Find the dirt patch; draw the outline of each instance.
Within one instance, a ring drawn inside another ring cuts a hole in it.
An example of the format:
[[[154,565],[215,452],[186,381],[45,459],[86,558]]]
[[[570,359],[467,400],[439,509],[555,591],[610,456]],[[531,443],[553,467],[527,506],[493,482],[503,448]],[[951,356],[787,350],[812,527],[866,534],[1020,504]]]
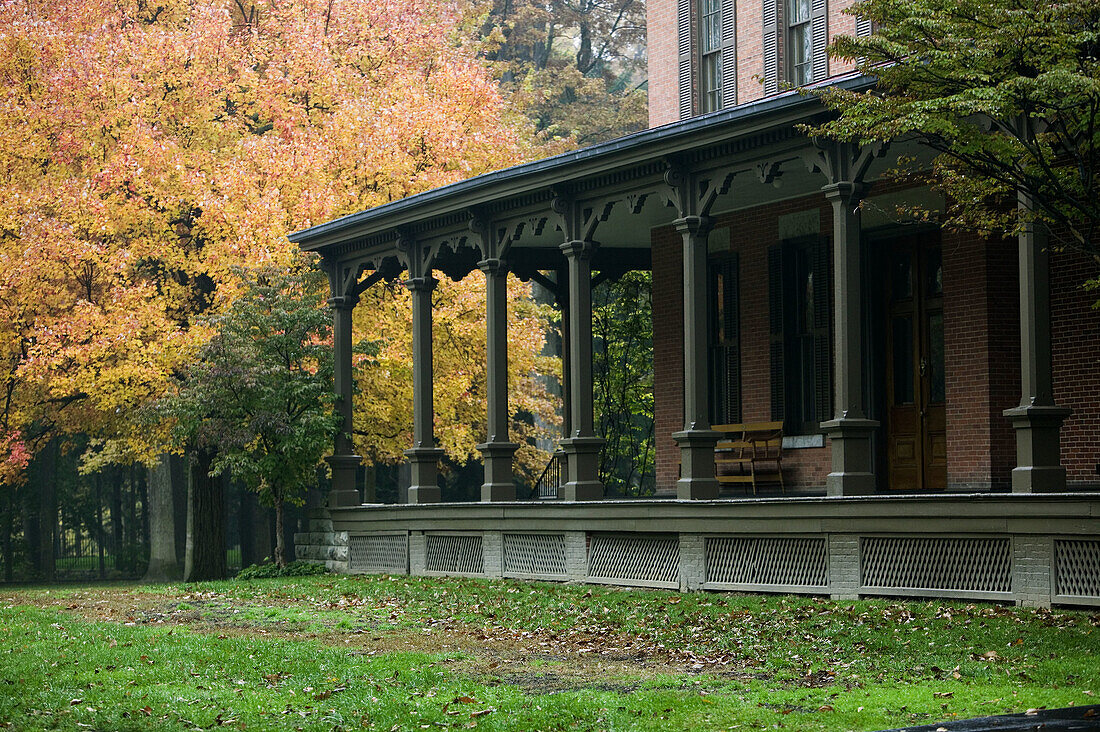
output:
[[[173,596],[102,587],[94,591],[71,593],[59,598],[37,592],[34,597],[8,596],[2,601],[52,607],[94,621],[171,625],[224,637],[257,636],[315,640],[363,656],[408,652],[445,655],[440,663],[452,670],[489,683],[515,685],[537,695],[586,689],[628,693],[648,679],[667,674],[706,674],[726,679],[744,681],[758,678],[747,673],[741,661],[733,656],[705,657],[677,649],[670,649],[624,633],[594,632],[581,628],[563,631],[527,630],[498,626],[478,627],[449,618],[435,618],[413,627],[399,609],[349,598],[323,602],[269,591],[256,598],[240,598],[214,593],[181,593]],[[287,608],[300,608],[307,621],[281,617]],[[593,679],[612,679],[611,683],[593,685]],[[390,625],[383,626],[388,612]]]

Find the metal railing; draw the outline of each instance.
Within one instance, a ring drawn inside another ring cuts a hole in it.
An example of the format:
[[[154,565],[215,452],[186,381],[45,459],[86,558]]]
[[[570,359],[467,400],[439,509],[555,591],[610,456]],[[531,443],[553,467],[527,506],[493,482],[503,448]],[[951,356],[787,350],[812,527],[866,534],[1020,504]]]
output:
[[[562,477],[565,461],[564,451],[556,451],[552,456],[546,467],[536,482],[531,498],[537,500],[556,499],[562,482]]]

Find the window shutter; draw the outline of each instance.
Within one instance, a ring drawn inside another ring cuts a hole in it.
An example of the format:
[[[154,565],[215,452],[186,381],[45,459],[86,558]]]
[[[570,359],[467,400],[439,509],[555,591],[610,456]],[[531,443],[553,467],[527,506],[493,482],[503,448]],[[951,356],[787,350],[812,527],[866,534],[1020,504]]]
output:
[[[828,239],[824,238],[812,248],[811,259],[814,283],[813,291],[814,305],[814,370],[815,416],[818,422],[829,420],[833,417],[832,362],[832,342],[830,329],[832,312],[829,283],[830,279],[830,248]]]
[[[768,248],[769,315],[771,421],[779,421],[784,419],[784,333],[783,280],[783,255],[781,245],[774,245]]]
[[[732,423],[741,422],[741,379],[739,289],[739,258],[737,253],[733,253],[725,263],[723,275],[724,279],[723,327],[727,349],[724,374],[725,382],[725,404],[727,420]]]
[[[779,31],[780,17],[780,0],[763,0],[763,73],[765,94],[775,94],[778,90],[780,75],[780,35]]]
[[[856,17],[856,37],[866,37],[872,35],[873,29],[873,22],[869,19],[861,15]],[[861,56],[856,59],[857,65],[861,66],[866,62],[867,58]]]
[[[828,56],[826,48],[828,43],[828,35],[827,0],[812,0],[812,14],[811,29],[813,54],[812,58],[813,78],[814,82],[820,81],[828,77]]]
[[[873,24],[871,20],[863,16],[856,16],[856,37],[862,37],[871,36],[873,29]]]
[[[680,119],[686,119],[691,117],[693,113],[693,88],[694,26],[692,19],[692,0],[677,0],[678,34],[678,73],[679,113]]]
[[[722,46],[721,55],[722,70],[721,87],[721,108],[729,108],[737,105],[737,65],[736,42],[736,5],[735,0],[721,0],[721,42]]]

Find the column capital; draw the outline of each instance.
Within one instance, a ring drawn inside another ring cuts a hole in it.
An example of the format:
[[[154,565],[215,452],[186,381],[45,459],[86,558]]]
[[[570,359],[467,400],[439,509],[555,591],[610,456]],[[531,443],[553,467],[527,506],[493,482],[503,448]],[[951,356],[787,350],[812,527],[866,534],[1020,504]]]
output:
[[[411,278],[406,280],[404,284],[406,288],[413,292],[424,291],[430,292],[435,289],[438,282],[435,278],[430,276]]]
[[[592,255],[599,245],[591,240],[572,240],[561,244],[560,248],[567,258],[572,259],[579,259],[586,260],[590,259]]]
[[[867,188],[865,184],[857,182],[847,181],[839,181],[839,182],[827,184],[820,189],[824,192],[826,198],[831,201],[839,201],[843,203],[854,201],[861,200]]]
[[[498,258],[486,258],[476,263],[479,269],[488,276],[506,276],[509,270],[508,264],[506,260]]]
[[[335,310],[352,310],[358,303],[360,298],[356,295],[345,295],[328,298],[327,302],[329,307]]]
[[[713,227],[715,221],[711,217],[691,215],[679,218],[673,221],[676,231],[682,235],[686,234],[694,236],[701,236],[709,234]]]

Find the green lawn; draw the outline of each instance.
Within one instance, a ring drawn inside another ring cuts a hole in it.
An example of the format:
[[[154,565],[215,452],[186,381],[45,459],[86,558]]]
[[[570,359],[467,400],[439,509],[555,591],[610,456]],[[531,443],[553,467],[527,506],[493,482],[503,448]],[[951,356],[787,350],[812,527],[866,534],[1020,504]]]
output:
[[[839,603],[811,598],[689,594],[504,581],[323,576],[310,578],[178,585],[107,585],[0,591],[0,724],[20,729],[436,729],[721,729],[868,730],[1049,707],[1094,704],[1100,688],[1100,614],[1065,611],[1052,613],[977,604],[884,601]]]

